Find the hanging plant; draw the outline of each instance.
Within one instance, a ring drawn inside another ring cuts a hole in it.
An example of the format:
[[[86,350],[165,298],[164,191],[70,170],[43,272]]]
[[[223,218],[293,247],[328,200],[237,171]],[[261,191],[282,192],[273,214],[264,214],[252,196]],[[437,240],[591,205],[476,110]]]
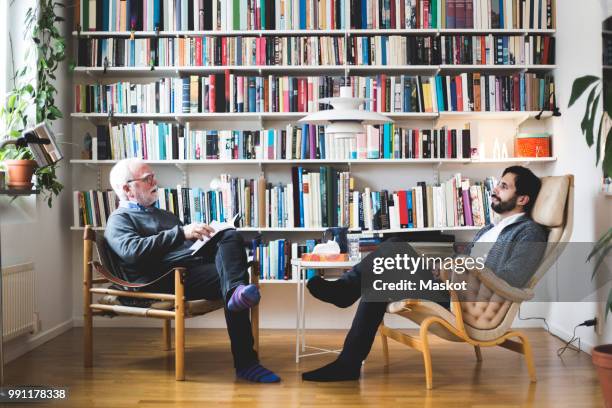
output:
[[[56,79],[55,74],[61,62],[65,60],[65,41],[58,28],[65,19],[55,14],[57,10],[65,7],[62,3],[52,0],[38,0],[37,7],[28,9],[25,20],[26,36],[32,39],[36,62],[35,85],[30,84],[32,67],[27,64],[15,72],[13,80],[14,88],[7,96],[5,106],[0,107],[0,120],[3,126],[3,134],[9,137],[19,137],[24,129],[38,123],[45,122],[50,124],[63,116],[55,101],[57,90],[53,84]],[[63,188],[56,175],[56,164],[36,169],[36,187],[41,193],[51,208],[53,197],[58,195]],[[0,153],[0,160],[17,158],[22,159],[32,159],[32,153],[26,148],[17,149],[10,147]],[[35,121],[28,118],[28,109],[32,104],[35,108]],[[29,55],[31,51],[26,52],[26,62]]]

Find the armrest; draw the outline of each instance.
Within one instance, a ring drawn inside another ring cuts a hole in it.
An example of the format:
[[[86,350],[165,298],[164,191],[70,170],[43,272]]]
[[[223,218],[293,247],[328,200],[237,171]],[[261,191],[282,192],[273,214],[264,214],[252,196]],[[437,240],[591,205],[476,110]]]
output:
[[[504,280],[498,277],[494,272],[487,268],[480,270],[471,270],[481,283],[482,283],[489,289],[496,294],[509,301],[516,302],[520,302],[532,299],[534,295],[533,290],[526,288],[523,289],[514,287],[509,284]]]

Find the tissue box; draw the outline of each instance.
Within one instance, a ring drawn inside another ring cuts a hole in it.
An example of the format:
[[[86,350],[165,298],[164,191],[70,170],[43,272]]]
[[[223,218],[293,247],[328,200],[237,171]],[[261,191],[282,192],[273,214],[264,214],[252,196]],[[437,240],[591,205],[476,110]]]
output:
[[[520,133],[515,140],[515,157],[551,157],[551,150],[550,146],[551,136],[549,133]]]

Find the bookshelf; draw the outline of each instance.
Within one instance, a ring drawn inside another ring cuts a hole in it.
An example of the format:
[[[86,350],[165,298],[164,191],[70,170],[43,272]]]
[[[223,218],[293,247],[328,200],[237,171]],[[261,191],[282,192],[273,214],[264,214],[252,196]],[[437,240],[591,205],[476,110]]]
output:
[[[553,76],[556,64],[532,64],[526,63],[488,64],[356,65],[348,63],[348,40],[366,37],[420,37],[436,40],[457,36],[503,36],[526,40],[531,37],[555,39],[554,3],[544,0],[543,4],[552,4],[552,28],[503,28],[446,28],[445,24],[423,29],[418,22],[414,28],[352,28],[351,7],[356,0],[346,0],[344,28],[318,29],[158,30],[119,30],[107,31],[75,30],[72,34],[75,45],[82,39],[192,39],[200,37],[222,38],[329,37],[344,41],[344,63],[324,65],[286,65],[124,66],[77,66],[74,70],[74,84],[112,83],[118,81],[145,83],[163,78],[180,78],[225,73],[244,76],[273,77],[297,76],[372,77],[379,75],[433,77],[480,73],[494,76],[532,74]],[[510,157],[500,158],[355,159],[147,160],[161,172],[166,185],[172,185],[177,175],[170,170],[173,166],[180,171],[179,179],[183,185],[207,185],[210,179],[226,172],[246,177],[262,172],[270,182],[288,181],[287,173],[291,166],[316,166],[330,165],[349,170],[359,181],[360,187],[369,186],[373,189],[398,188],[398,174],[406,175],[405,186],[416,186],[416,181],[439,182],[456,172],[466,173],[472,179],[481,180],[486,176],[498,173],[504,166],[519,164],[535,166],[546,172],[556,160],[555,155],[543,158]],[[307,112],[102,113],[71,112],[74,134],[82,135],[96,125],[138,123],[154,121],[175,123],[195,129],[222,130],[244,130],[277,129],[298,122]],[[477,111],[383,112],[401,128],[438,128],[444,126],[459,128],[468,123],[479,132],[476,139],[490,144],[499,136],[507,145],[520,130],[537,132],[552,130],[552,112],[548,110]],[[117,160],[71,159],[79,191],[95,185],[99,191],[108,185],[106,181],[109,169]],[[276,237],[288,234],[302,240],[307,237],[318,237],[326,228],[265,228],[248,227],[239,229],[246,234],[263,234]],[[462,234],[472,234],[478,227],[456,227],[389,229],[366,231],[378,234],[401,232],[438,231]],[[321,0],[321,3],[340,2],[336,0]],[[74,225],[70,228],[75,231],[83,229]]]

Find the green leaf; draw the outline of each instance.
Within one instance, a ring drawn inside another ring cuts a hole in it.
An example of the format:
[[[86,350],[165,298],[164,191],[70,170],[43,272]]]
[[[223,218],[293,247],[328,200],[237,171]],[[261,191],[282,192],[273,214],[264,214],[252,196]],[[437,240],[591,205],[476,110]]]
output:
[[[594,123],[597,109],[599,104],[600,94],[598,94],[594,101],[592,105],[590,117],[587,122],[586,129],[586,140],[589,147],[592,146],[594,137],[593,133]]]
[[[612,127],[607,135],[604,154],[602,168],[604,177],[612,177]]]
[[[600,79],[599,77],[590,75],[580,77],[575,80],[572,87],[572,91],[568,107],[571,107],[575,102],[587,89],[592,84]]]
[[[9,111],[13,109],[14,109],[16,100],[17,100],[17,95],[13,94],[11,95],[10,95],[7,102],[7,106],[9,110]]]
[[[584,116],[581,122],[581,126],[582,132],[586,137],[587,134],[587,128],[589,120],[589,116],[591,109],[591,105],[595,95],[595,93],[597,89],[593,88],[589,94],[586,105],[585,110]],[[589,147],[592,145],[592,140],[590,144],[588,141],[588,136],[587,139],[587,143]]]
[[[600,159],[601,141],[601,136],[602,128],[604,120],[606,113],[604,112],[601,117],[600,119],[598,128],[596,136],[596,143],[595,141],[596,147],[596,165],[598,165]]]
[[[606,303],[606,308],[605,319],[607,319],[608,315],[608,313],[612,311],[612,290],[610,290]]]
[[[62,114],[60,110],[55,106],[50,106],[49,108],[49,112],[56,116],[57,118],[61,118],[62,116]]]

